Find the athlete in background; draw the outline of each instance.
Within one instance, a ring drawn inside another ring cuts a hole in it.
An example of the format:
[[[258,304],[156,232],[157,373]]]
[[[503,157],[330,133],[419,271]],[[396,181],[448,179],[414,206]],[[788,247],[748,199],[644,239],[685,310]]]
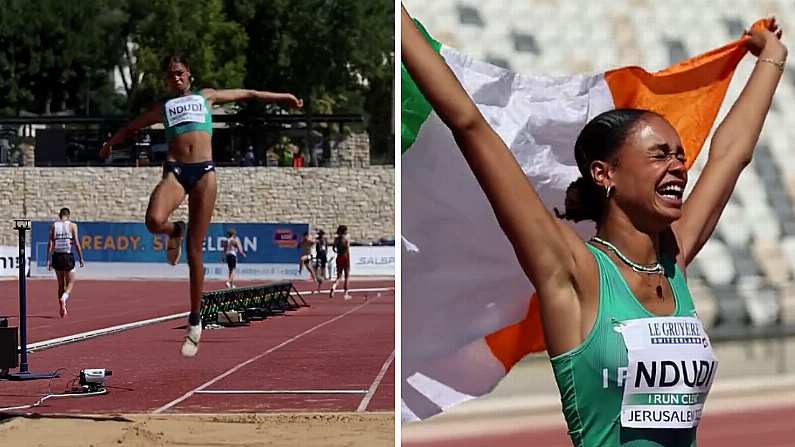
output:
[[[70,209],[62,208],[59,213],[59,220],[55,221],[50,227],[48,243],[48,270],[55,270],[58,283],[59,314],[63,319],[67,314],[67,303],[73,288],[75,280],[75,259],[72,253],[72,245],[76,248],[81,268],[85,266],[83,252],[78,240],[78,229],[76,224],[70,221]]]

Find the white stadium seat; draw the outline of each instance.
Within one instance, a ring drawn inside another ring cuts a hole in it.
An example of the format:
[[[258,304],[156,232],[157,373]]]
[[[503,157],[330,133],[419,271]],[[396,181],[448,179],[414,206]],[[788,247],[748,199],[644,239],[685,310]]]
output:
[[[704,276],[705,280],[711,285],[726,285],[732,282],[735,278],[735,269],[731,254],[725,244],[713,237],[705,245],[695,260]]]

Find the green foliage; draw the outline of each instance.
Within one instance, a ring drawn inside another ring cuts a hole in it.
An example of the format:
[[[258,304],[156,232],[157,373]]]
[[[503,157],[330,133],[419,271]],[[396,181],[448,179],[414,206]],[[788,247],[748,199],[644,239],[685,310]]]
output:
[[[368,80],[368,88],[363,106],[368,116],[368,128],[371,150],[371,160],[375,163],[387,163],[394,164],[395,125],[393,117],[394,109],[394,34],[394,5],[390,2],[378,0],[370,2],[361,2],[363,21],[357,29],[365,31],[366,36],[362,41],[362,45],[352,59],[352,64],[360,74]]]
[[[165,94],[162,66],[163,59],[178,52],[186,56],[195,79],[193,84],[195,88],[222,88],[239,87],[243,84],[245,69],[245,51],[248,38],[240,25],[226,18],[221,0],[150,0],[147,15],[141,19],[129,39],[137,45],[135,70],[141,77],[139,86],[132,94],[132,103],[143,108]]]
[[[394,3],[386,0],[255,0],[239,1],[227,0],[227,7],[230,15],[244,26],[249,37],[247,56],[246,84],[249,88],[292,91],[305,98],[312,98],[309,104],[312,113],[329,113],[328,104],[334,104],[333,112],[340,113],[348,112],[363,113],[367,117],[372,147],[387,161],[393,160],[394,136],[391,117],[393,101],[394,55]],[[262,110],[263,106],[254,104],[252,112]]]
[[[3,99],[1,111],[6,114],[16,114],[23,110],[38,113],[55,113],[67,110],[82,110],[87,105],[99,98],[92,92],[108,84],[115,64],[113,57],[114,50],[104,37],[119,27],[123,18],[110,7],[111,0],[87,0],[79,2],[66,2],[54,0],[29,1],[7,0],[0,9],[0,95]],[[112,95],[101,97],[102,104],[107,104],[113,100]]]

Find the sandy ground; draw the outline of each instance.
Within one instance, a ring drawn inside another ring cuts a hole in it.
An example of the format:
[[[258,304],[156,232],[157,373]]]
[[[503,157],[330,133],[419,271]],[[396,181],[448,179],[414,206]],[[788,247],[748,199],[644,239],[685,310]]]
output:
[[[221,446],[249,447],[276,446],[282,447],[307,446],[351,447],[356,446],[394,446],[395,420],[393,413],[301,413],[297,414],[160,415],[124,415],[116,417],[100,416],[94,418],[87,416],[16,417],[0,421],[0,445],[14,445],[30,447],[101,447],[118,445],[127,447],[204,446],[208,447]]]

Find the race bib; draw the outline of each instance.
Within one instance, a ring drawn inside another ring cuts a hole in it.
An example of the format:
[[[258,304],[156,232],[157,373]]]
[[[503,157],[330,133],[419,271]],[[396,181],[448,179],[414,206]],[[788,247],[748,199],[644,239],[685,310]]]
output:
[[[69,251],[71,248],[71,234],[66,234],[56,233],[54,249],[57,251]]]
[[[70,224],[61,222],[56,222],[54,225],[54,250],[62,252],[67,252],[71,250],[71,239],[72,237]]]
[[[693,317],[659,317],[625,321],[617,330],[622,333],[628,352],[628,365],[621,410],[621,426],[631,428],[694,428],[700,421],[703,405],[716,373],[718,362],[712,351],[709,339],[700,321]]]
[[[171,99],[165,103],[165,112],[166,122],[169,128],[186,122],[205,123],[206,119],[205,99],[199,94]]]

